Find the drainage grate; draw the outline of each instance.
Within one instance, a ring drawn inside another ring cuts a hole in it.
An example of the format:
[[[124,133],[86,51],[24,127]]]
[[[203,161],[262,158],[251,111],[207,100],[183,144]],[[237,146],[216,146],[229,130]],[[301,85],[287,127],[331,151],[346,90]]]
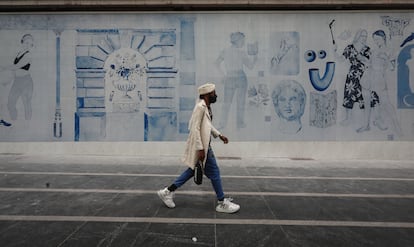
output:
[[[306,161],[315,160],[313,158],[299,157],[291,157],[288,159],[293,160]]]
[[[241,157],[235,157],[223,156],[219,156],[216,158],[224,160],[241,160]]]
[[[24,153],[0,153],[0,155],[24,155]]]

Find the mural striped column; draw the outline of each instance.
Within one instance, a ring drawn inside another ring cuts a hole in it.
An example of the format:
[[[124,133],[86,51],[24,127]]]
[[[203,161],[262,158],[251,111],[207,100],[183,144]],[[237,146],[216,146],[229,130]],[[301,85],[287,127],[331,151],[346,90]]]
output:
[[[180,22],[180,38],[180,68],[181,68],[179,77],[180,81],[179,91],[181,92],[179,102],[179,134],[183,134],[187,135],[188,131],[188,124],[195,101],[196,83],[196,73],[195,48],[194,29],[195,17],[183,17]]]

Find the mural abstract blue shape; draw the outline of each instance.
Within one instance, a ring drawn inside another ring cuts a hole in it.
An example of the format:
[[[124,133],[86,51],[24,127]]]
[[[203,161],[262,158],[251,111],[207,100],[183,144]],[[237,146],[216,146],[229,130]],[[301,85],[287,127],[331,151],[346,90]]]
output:
[[[316,90],[321,91],[325,91],[331,84],[334,76],[335,70],[335,63],[333,62],[327,62],[326,64],[325,71],[322,77],[320,77],[320,73],[319,69],[313,68],[309,69],[309,77],[312,85]]]
[[[311,62],[315,61],[316,57],[316,55],[315,51],[311,50],[309,50],[305,52],[304,57],[306,61],[310,63]]]
[[[147,130],[145,132],[145,141],[174,141],[176,137],[177,129],[177,116],[176,112],[160,112],[158,113],[145,114],[145,125]]]
[[[194,60],[195,56],[195,47],[194,26],[194,20],[190,18],[190,19],[183,18],[181,21],[181,26],[180,24],[181,30],[181,36],[182,36],[180,44],[181,55],[182,59],[187,60]]]
[[[414,89],[410,87],[410,82],[413,86],[414,76],[413,78],[414,67],[412,67],[414,58],[413,54],[414,50],[414,45],[409,45],[402,49],[398,56],[397,77],[398,88],[397,89],[398,99],[397,97],[398,103],[398,108],[402,108],[402,109],[406,108],[413,109],[414,107]],[[410,63],[410,67],[408,63]]]

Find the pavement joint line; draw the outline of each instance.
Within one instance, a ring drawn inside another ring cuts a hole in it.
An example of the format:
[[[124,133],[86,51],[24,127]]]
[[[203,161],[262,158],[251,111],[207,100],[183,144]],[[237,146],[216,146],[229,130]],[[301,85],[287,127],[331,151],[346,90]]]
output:
[[[316,220],[289,220],[267,219],[235,219],[205,218],[176,218],[154,217],[112,217],[90,216],[71,216],[29,215],[0,215],[0,221],[36,221],[69,222],[67,221],[76,222],[117,222],[140,223],[155,223],[178,224],[198,224],[243,225],[273,225],[296,226],[344,227],[361,227],[366,228],[370,227],[381,228],[414,228],[414,222],[388,222],[366,221],[338,221]]]
[[[293,197],[331,197],[354,198],[373,198],[396,199],[414,199],[414,194],[382,194],[340,193],[324,193],[286,192],[251,192],[229,191],[225,194],[236,196],[270,196]],[[150,190],[134,190],[126,189],[122,190],[116,189],[66,189],[62,188],[58,189],[50,188],[10,188],[0,187],[0,192],[35,192],[58,193],[105,193],[112,194],[110,193],[123,194],[156,194],[156,191]],[[212,195],[216,194],[212,191],[201,191],[184,190],[175,192],[178,194],[203,196],[207,195]]]
[[[275,179],[298,180],[351,180],[374,181],[414,181],[414,178],[397,178],[375,177],[377,178],[369,177],[337,177],[315,176],[276,176],[244,175],[222,175],[222,178],[232,178],[255,179]],[[14,172],[0,171],[0,174],[9,175],[46,175],[69,176],[121,176],[130,177],[175,177],[179,174],[156,174],[122,173],[93,173],[85,172],[87,173],[67,172]]]

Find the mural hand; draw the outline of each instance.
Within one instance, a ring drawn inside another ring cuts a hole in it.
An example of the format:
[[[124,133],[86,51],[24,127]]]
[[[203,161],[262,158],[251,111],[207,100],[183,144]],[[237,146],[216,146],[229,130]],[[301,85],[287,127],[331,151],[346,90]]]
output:
[[[338,46],[336,43],[334,45],[333,43],[333,48],[334,52],[337,52]]]

